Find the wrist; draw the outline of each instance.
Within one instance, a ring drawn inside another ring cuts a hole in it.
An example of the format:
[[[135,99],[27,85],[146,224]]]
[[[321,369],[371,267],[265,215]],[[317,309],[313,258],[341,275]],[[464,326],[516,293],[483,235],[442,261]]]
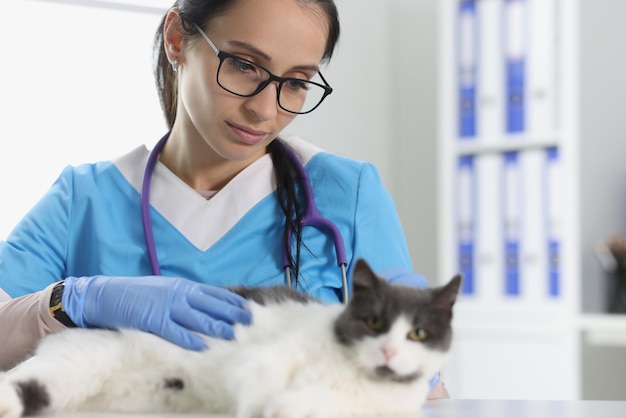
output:
[[[73,277],[69,276],[64,281],[64,290],[62,294],[62,304],[63,308],[67,314],[76,325],[81,328],[90,328],[94,325],[88,321],[86,309],[87,307],[86,301],[91,293],[92,283],[102,276],[86,277]],[[91,300],[90,304],[93,308],[97,305],[96,301]],[[97,294],[98,289],[94,290]]]
[[[64,308],[63,301],[63,296],[65,288],[65,284],[62,280],[54,286],[51,295],[49,305],[49,309],[50,315],[63,325],[67,327],[75,327],[77,326],[67,313]]]

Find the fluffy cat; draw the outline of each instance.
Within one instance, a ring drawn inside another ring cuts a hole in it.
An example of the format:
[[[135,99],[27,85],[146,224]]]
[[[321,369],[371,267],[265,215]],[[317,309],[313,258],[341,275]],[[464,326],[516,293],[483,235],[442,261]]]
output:
[[[203,352],[187,351],[154,335],[132,330],[71,329],[46,337],[32,357],[0,377],[0,418],[16,418],[24,415],[77,412],[160,413],[199,413],[226,414],[244,418],[301,418],[367,415],[387,415],[417,413],[427,397],[430,380],[442,366],[452,338],[451,324],[452,310],[461,280],[458,275],[443,287],[420,289],[391,285],[374,274],[365,261],[359,260],[354,268],[352,298],[348,305],[324,305],[283,287],[259,289],[234,289],[251,300],[252,326],[235,326],[236,341],[227,341],[208,338],[209,349]]]

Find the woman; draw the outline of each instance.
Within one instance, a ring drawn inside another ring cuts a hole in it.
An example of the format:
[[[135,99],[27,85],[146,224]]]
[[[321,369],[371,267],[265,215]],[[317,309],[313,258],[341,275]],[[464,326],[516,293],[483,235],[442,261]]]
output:
[[[114,328],[129,327],[151,332],[189,349],[205,349],[196,332],[232,339],[232,325],[251,322],[244,300],[223,288],[230,285],[261,286],[286,283],[283,259],[287,260],[291,285],[330,304],[345,299],[343,278],[337,265],[334,241],[326,230],[302,225],[303,213],[309,207],[297,169],[305,167],[318,211],[337,227],[345,244],[348,278],[355,259],[363,258],[392,282],[424,286],[426,280],[411,273],[410,260],[395,207],[372,165],[331,155],[298,138],[277,139],[280,133],[297,115],[315,110],[332,90],[320,72],[320,64],[331,57],[339,35],[337,12],[332,0],[286,0],[184,1],[177,1],[164,18],[156,36],[156,78],[169,131],[151,153],[143,146],[113,161],[66,168],[49,191],[0,246],[0,287],[13,299],[0,306],[0,332],[5,342],[0,349],[0,368],[6,368],[28,355],[40,338],[69,326]],[[433,391],[432,398],[446,395],[441,383]],[[151,204],[142,213],[142,199]]]

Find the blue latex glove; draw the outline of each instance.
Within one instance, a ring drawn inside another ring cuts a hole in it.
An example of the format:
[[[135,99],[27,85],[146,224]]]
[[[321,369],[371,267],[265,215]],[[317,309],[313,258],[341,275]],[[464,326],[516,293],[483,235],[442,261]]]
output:
[[[252,315],[245,307],[247,300],[228,290],[195,282],[183,278],[156,276],[130,277],[117,277],[96,276],[92,277],[68,277],[65,281],[65,287],[62,299],[62,305],[67,314],[78,327],[96,327],[112,329],[131,328],[153,333],[185,348],[196,350],[206,349],[206,344],[195,332],[226,339],[234,338],[233,324],[237,323],[250,324]]]

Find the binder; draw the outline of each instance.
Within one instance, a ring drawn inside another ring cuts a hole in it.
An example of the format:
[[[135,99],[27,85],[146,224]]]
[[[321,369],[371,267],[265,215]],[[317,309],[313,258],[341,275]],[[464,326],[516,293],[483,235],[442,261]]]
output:
[[[521,174],[518,151],[504,152],[503,160],[502,187],[503,205],[502,216],[503,222],[504,254],[505,263],[504,268],[505,290],[505,294],[509,296],[518,296],[520,292],[520,276],[519,263],[520,247],[521,225]]]
[[[546,132],[551,133],[556,127],[556,107],[557,99],[556,78],[557,40],[556,35],[558,26],[556,4],[556,0],[528,0],[528,21],[532,26],[532,30],[528,30],[527,73],[528,86],[526,91],[527,97],[527,131],[541,134]]]
[[[526,0],[505,0],[504,27],[506,28],[505,39],[506,91],[507,89],[506,118],[507,133],[519,133],[525,130],[525,103],[526,99],[525,91],[526,79],[525,81],[526,29]]]
[[[476,206],[475,273],[476,298],[483,302],[499,302],[502,298],[504,288],[502,279],[503,272],[502,230],[500,221],[502,208],[501,201],[502,157],[500,153],[485,153],[477,156],[475,161],[476,171]]]
[[[462,0],[459,2],[458,17],[457,40],[458,55],[457,59],[458,73],[458,87],[459,95],[458,99],[459,135],[461,139],[473,138],[476,134],[476,64],[477,60],[476,43],[476,0]]]
[[[560,296],[562,291],[561,274],[561,264],[560,260],[562,248],[561,241],[562,237],[561,224],[564,212],[562,207],[563,203],[562,168],[560,153],[557,147],[551,147],[546,150],[546,193],[545,197],[546,205],[546,222],[547,240],[548,266],[547,274],[548,278],[548,293],[550,297],[555,298]]]
[[[474,293],[474,250],[475,228],[475,204],[474,200],[475,192],[475,179],[474,156],[461,156],[458,161],[458,195],[457,229],[459,270],[463,276],[462,288],[462,292],[467,295]]]
[[[500,141],[505,131],[504,116],[504,90],[503,41],[503,31],[502,22],[503,4],[502,0],[480,0],[477,4],[478,45],[477,94],[477,134],[481,142],[495,142]]]
[[[530,149],[519,153],[519,160],[521,176],[520,185],[521,189],[520,198],[521,215],[520,234],[520,298],[529,303],[538,304],[544,303],[547,298],[548,288],[546,280],[547,274],[547,254],[545,246],[547,237],[545,225],[545,195],[544,191],[546,183],[546,158],[544,149]]]

